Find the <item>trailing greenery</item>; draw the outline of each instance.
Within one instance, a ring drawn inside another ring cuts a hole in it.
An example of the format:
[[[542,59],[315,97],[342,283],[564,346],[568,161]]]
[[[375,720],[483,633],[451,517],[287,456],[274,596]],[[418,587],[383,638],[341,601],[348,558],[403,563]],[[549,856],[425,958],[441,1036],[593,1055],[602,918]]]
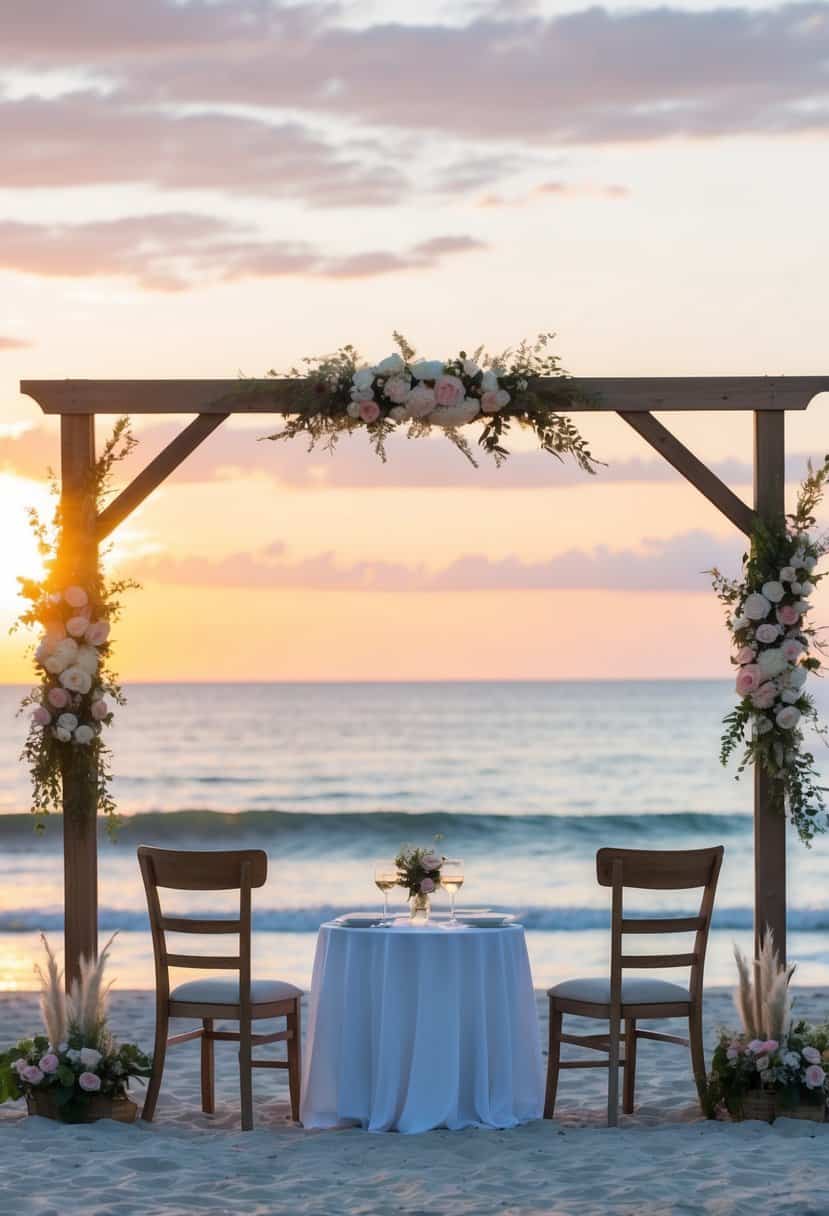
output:
[[[829,455],[817,470],[810,466],[797,498],[796,509],[776,526],[760,523],[753,531],[750,550],[743,557],[743,577],[731,580],[716,569],[711,571],[713,587],[725,607],[736,653],[731,662],[737,667],[736,687],[741,700],[725,719],[719,759],[725,765],[740,746],[745,745],[736,776],[740,776],[749,764],[756,763],[772,778],[781,809],[787,812],[801,839],[808,845],[817,833],[826,831],[826,808],[813,753],[806,748],[802,725],[808,724],[820,735],[827,736],[813,699],[805,689],[808,676],[820,674],[825,649],[816,626],[810,623],[811,596],[824,575],[817,572],[818,562],[829,549],[829,539],[815,535],[815,513],[822,500],[829,477]]]
[[[61,810],[72,814],[73,807],[64,800],[64,788],[92,787],[94,802],[113,832],[116,822],[116,807],[111,791],[111,754],[101,731],[113,721],[112,703],[123,706],[125,698],[111,664],[110,628],[120,615],[122,592],[138,585],[131,580],[105,578],[99,562],[93,571],[75,569],[71,548],[65,536],[57,481],[52,475],[50,487],[57,501],[51,521],[46,523],[33,508],[28,516],[45,569],[43,579],[19,578],[20,593],[28,603],[12,628],[43,631],[33,654],[38,682],[22,700],[20,712],[31,712],[30,726],[21,756],[29,768],[32,786],[31,812],[40,817]],[[136,442],[126,418],[119,419],[91,472],[91,484],[83,488],[100,510],[110,492],[114,468],[131,453]]]
[[[505,443],[513,426],[534,432],[541,449],[561,460],[570,455],[584,472],[594,474],[600,462],[593,457],[586,441],[566,414],[569,407],[593,402],[566,373],[549,345],[555,335],[543,332],[534,342],[526,341],[493,357],[480,348],[444,361],[417,359],[415,350],[400,333],[393,333],[398,351],[375,366],[366,365],[353,345],[345,346],[328,356],[305,358],[302,369],[293,368],[288,375],[306,381],[310,390],[295,414],[288,416],[284,429],[266,437],[277,441],[307,435],[310,449],[319,444],[332,451],[341,435],[364,428],[379,459],[386,461],[386,440],[401,425],[408,424],[408,437],[421,438],[438,427],[473,465],[477,464],[470,441],[460,428],[475,421],[481,426],[477,444],[499,464],[510,455]]]

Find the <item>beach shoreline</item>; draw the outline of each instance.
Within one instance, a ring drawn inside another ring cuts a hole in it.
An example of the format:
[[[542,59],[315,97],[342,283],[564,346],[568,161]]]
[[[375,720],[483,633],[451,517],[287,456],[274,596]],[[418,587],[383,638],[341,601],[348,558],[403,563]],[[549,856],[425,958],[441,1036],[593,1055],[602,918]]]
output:
[[[788,1119],[774,1125],[706,1121],[697,1104],[687,1051],[677,1047],[645,1042],[639,1048],[636,1111],[613,1130],[604,1127],[606,1074],[600,1068],[562,1074],[555,1122],[539,1120],[513,1130],[436,1131],[414,1136],[366,1133],[358,1128],[309,1133],[290,1123],[285,1074],[271,1069],[255,1074],[255,1130],[240,1131],[237,1076],[233,1048],[217,1052],[217,1108],[213,1117],[200,1113],[198,1043],[170,1049],[155,1123],[66,1126],[26,1117],[21,1102],[0,1107],[0,1161],[9,1213],[43,1216],[180,1216],[294,1213],[298,1216],[408,1216],[438,1211],[444,1216],[631,1216],[714,1212],[719,1216],[774,1216],[785,1211],[824,1216],[819,1160],[829,1145],[829,1126]],[[114,1034],[152,1046],[154,997],[148,990],[114,990],[110,1005]],[[39,1027],[36,992],[0,993],[0,1042],[4,1046]],[[718,988],[705,993],[705,1028],[708,1059],[718,1026],[736,1023],[730,990]],[[829,1013],[829,989],[794,988],[795,1015],[823,1021]],[[540,1051],[546,1041],[546,997],[537,991]],[[682,1033],[679,1021],[648,1024]],[[581,1022],[576,1031],[593,1029],[591,1023]],[[172,1033],[193,1024],[172,1025]]]

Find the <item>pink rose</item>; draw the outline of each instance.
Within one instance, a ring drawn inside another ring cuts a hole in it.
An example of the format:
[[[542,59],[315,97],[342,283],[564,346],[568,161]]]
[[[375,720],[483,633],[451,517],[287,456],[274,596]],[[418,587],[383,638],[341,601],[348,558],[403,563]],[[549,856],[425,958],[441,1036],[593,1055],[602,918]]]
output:
[[[67,633],[73,637],[78,638],[84,635],[89,625],[88,619],[83,616],[74,616],[67,621],[66,626]]]
[[[750,646],[743,646],[738,652],[736,656],[736,660],[738,664],[743,665],[749,664],[753,662],[756,656],[756,652],[754,648]]]
[[[781,625],[792,626],[798,623],[800,618],[800,613],[793,604],[779,606],[776,611],[777,618]]]
[[[55,1073],[59,1066],[59,1058],[53,1053],[48,1053],[41,1058],[39,1062],[39,1067],[42,1072],[47,1075]]]
[[[29,1066],[25,1057],[21,1057],[13,1062],[12,1066],[19,1076],[22,1076],[23,1070]]]
[[[769,1039],[763,1043],[763,1050],[764,1054],[772,1055],[776,1052],[779,1046],[778,1041]]]
[[[101,1087],[101,1081],[100,1077],[93,1073],[89,1072],[82,1072],[77,1080],[82,1090],[90,1093],[99,1091]]]
[[[768,709],[773,705],[777,695],[777,691],[773,683],[767,682],[760,685],[750,696],[752,704],[756,709]]]
[[[423,383],[418,383],[412,390],[406,402],[407,409],[413,418],[424,418],[432,412],[436,404],[434,390]]]
[[[369,424],[377,420],[380,414],[380,407],[373,401],[365,401],[360,404],[359,413],[360,418],[365,422]]]
[[[803,1058],[810,1064],[815,1064],[820,1063],[822,1057],[820,1051],[811,1046],[806,1046],[801,1053]]]
[[[756,628],[756,637],[761,643],[770,644],[776,641],[781,631],[780,626],[769,623],[763,623]]]
[[[44,726],[48,725],[51,721],[51,715],[45,707],[41,706],[37,706],[32,715],[33,721],[39,725]]]
[[[85,607],[88,602],[88,596],[85,590],[78,586],[70,586],[64,590],[64,598],[66,602],[70,607],[78,609]]]
[[[44,1080],[44,1073],[35,1065],[28,1065],[18,1072],[22,1079],[32,1085],[38,1085]]]
[[[70,698],[65,689],[56,687],[49,690],[47,697],[49,703],[53,708],[60,709],[64,709],[69,703]]]
[[[462,381],[456,376],[446,375],[441,377],[436,381],[434,390],[436,403],[441,406],[455,406],[465,399],[465,390]]]
[[[425,871],[432,871],[440,869],[442,862],[442,858],[436,854],[433,853],[422,856],[421,863]]]
[[[749,664],[742,667],[739,672],[736,681],[736,690],[741,696],[745,696],[755,691],[759,687],[762,680],[762,674],[760,668],[755,664]]]
[[[427,894],[434,892],[435,888],[435,883],[431,878],[425,877],[420,884],[420,893]]]
[[[804,1076],[806,1086],[811,1089],[816,1089],[822,1087],[824,1083],[826,1075],[822,1067],[816,1064],[812,1064],[806,1070]]]
[[[110,632],[110,624],[106,621],[97,621],[88,625],[84,635],[85,639],[90,645],[97,646],[103,645],[108,639]]]
[[[102,721],[110,712],[108,704],[105,700],[101,699],[93,702],[90,710],[92,718],[96,721]]]
[[[501,408],[498,398],[498,394],[497,390],[489,390],[482,394],[480,400],[481,408],[482,412],[490,414],[498,412]]]
[[[750,1041],[748,1045],[747,1050],[753,1054],[761,1054],[766,1042],[755,1038],[754,1040]]]
[[[791,663],[795,663],[801,655],[805,653],[805,647],[800,641],[795,638],[786,638],[781,645],[780,649],[784,657]]]

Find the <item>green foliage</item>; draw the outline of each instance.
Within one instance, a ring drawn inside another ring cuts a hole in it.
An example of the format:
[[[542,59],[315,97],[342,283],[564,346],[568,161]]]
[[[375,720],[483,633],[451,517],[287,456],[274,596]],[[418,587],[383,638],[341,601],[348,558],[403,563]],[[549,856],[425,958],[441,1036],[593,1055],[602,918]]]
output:
[[[474,420],[481,428],[477,444],[500,465],[510,455],[505,443],[512,426],[534,432],[541,449],[561,460],[570,455],[584,472],[594,475],[600,463],[566,413],[576,402],[582,405],[589,400],[562,368],[559,359],[548,346],[555,335],[543,332],[534,342],[524,341],[514,350],[506,350],[496,357],[486,355],[480,347],[470,357],[465,350],[443,364],[443,374],[462,381],[467,402],[479,403],[484,391],[484,373],[496,373],[499,386],[511,400],[495,413],[479,412]],[[421,438],[438,428],[473,465],[477,464],[471,445],[460,428],[413,416],[400,406],[401,418],[394,417],[395,405],[383,392],[388,375],[402,374],[407,380],[417,352],[398,331],[393,335],[403,363],[400,373],[378,374],[371,392],[380,412],[375,420],[366,422],[350,413],[354,373],[366,366],[354,346],[347,345],[328,356],[305,358],[301,368],[291,368],[290,376],[304,381],[307,391],[296,413],[287,417],[283,430],[266,437],[277,441],[307,435],[309,450],[318,445],[331,452],[342,434],[364,429],[376,454],[385,463],[387,438],[407,422],[409,438]],[[435,379],[425,379],[420,383],[432,388]]]
[[[44,560],[45,574],[41,580],[19,577],[20,595],[28,602],[11,629],[44,630],[43,641],[33,654],[39,683],[22,699],[20,711],[50,712],[51,720],[43,725],[33,718],[20,756],[29,768],[31,783],[31,810],[38,818],[36,830],[43,830],[42,817],[52,812],[73,811],[63,800],[64,778],[72,777],[71,787],[91,789],[91,798],[113,834],[117,825],[116,806],[111,793],[111,755],[101,731],[112,722],[112,712],[99,719],[92,712],[92,703],[108,698],[119,706],[126,702],[118,680],[110,665],[111,647],[108,639],[95,647],[101,663],[87,692],[74,691],[64,709],[93,732],[88,742],[58,737],[55,722],[60,711],[51,707],[48,694],[62,687],[60,673],[46,667],[56,636],[66,638],[65,622],[74,612],[62,596],[68,587],[80,586],[88,596],[88,618],[109,626],[120,617],[122,593],[138,585],[131,580],[105,578],[100,563],[93,573],[77,571],[64,536],[58,483],[52,474],[49,482],[56,501],[51,521],[47,524],[33,508],[27,513],[39,554]],[[118,419],[91,472],[91,484],[86,488],[100,512],[111,492],[114,468],[130,454],[136,443],[127,418]]]
[[[775,527],[761,521],[754,530],[749,551],[743,555],[742,579],[730,579],[717,569],[710,571],[713,587],[724,608],[737,653],[753,651],[749,661],[735,657],[732,661],[739,671],[755,671],[764,686],[742,693],[739,703],[725,718],[720,753],[723,765],[742,747],[737,772],[738,779],[749,765],[757,764],[773,779],[772,792],[783,813],[787,813],[804,843],[810,844],[815,835],[826,830],[826,806],[814,755],[806,748],[803,727],[806,723],[825,740],[827,734],[812,697],[803,689],[804,677],[820,674],[825,647],[817,627],[809,623],[809,594],[825,575],[816,572],[817,563],[829,549],[828,537],[812,535],[816,513],[829,480],[829,455],[817,470],[811,464],[799,491],[795,509]],[[802,652],[777,673],[765,666],[775,660],[770,652],[792,644]],[[764,587],[777,595],[770,601],[764,594]],[[786,713],[796,721],[786,726]],[[748,600],[752,612],[745,614]]]

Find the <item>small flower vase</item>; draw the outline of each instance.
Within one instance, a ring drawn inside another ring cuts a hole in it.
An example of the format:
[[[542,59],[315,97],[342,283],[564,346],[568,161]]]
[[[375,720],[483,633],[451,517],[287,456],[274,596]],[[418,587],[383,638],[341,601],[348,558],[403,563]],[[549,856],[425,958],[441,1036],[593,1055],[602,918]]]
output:
[[[425,893],[418,893],[410,897],[410,921],[414,924],[427,924],[430,914],[430,902],[429,895]]]

